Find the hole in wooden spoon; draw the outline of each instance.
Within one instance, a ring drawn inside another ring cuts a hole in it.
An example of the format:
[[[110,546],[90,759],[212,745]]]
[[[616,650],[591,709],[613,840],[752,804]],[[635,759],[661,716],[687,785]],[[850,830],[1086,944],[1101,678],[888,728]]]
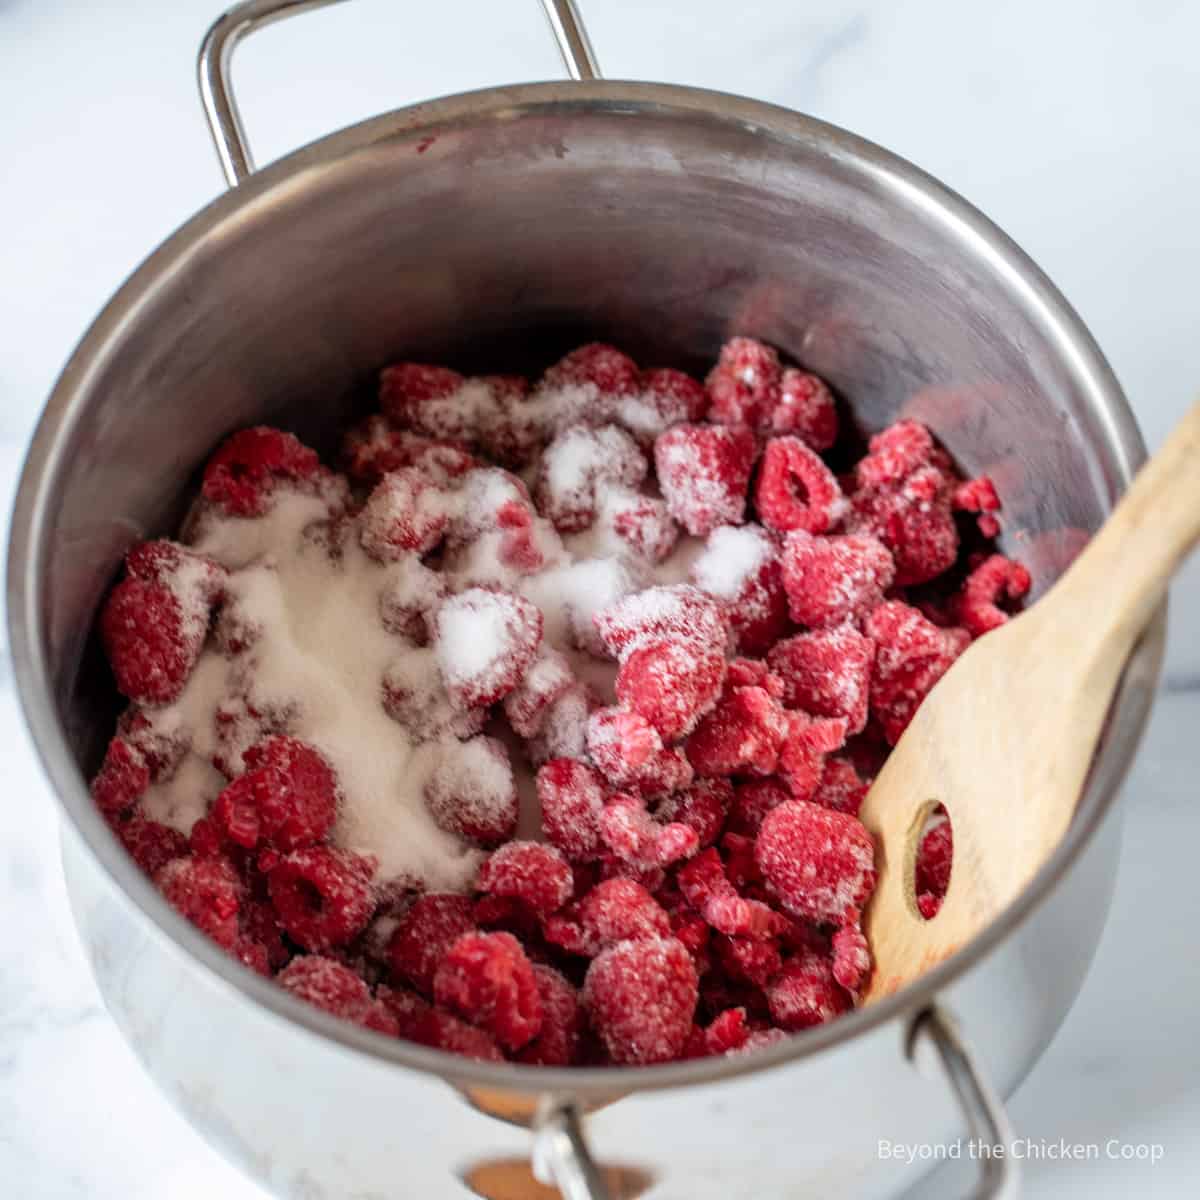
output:
[[[913,913],[928,921],[937,915],[949,885],[953,860],[953,839],[951,817],[945,806],[937,801],[929,801],[919,809],[912,823],[906,849],[906,877],[909,883],[905,890]]]

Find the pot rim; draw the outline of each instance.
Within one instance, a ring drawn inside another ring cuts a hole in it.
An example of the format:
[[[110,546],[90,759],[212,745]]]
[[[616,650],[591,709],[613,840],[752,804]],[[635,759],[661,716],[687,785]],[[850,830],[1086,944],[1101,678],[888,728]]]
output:
[[[1011,239],[962,197],[904,159],[843,129],[782,107],[724,93],[676,85],[601,81],[534,83],[465,92],[395,110],[335,132],[280,159],[200,210],[146,258],[109,301],[77,345],[54,387],[27,452],[12,516],[7,574],[8,629],[18,695],[29,732],[69,829],[136,910],[150,933],[206,970],[214,984],[256,1002],[267,1019],[279,1019],[355,1053],[444,1078],[456,1085],[528,1094],[558,1094],[598,1104],[632,1092],[708,1083],[802,1060],[923,1010],[947,987],[989,954],[1045,900],[1082,851],[1109,811],[1132,761],[1152,704],[1162,658],[1165,604],[1131,655],[1111,712],[1108,734],[1063,841],[1010,908],[953,956],[892,997],[752,1054],[643,1067],[553,1067],[481,1063],[356,1027],[304,1003],[236,962],[172,909],[115,839],[94,804],[58,721],[42,647],[43,627],[38,595],[47,552],[45,533],[49,498],[69,465],[63,458],[65,435],[81,417],[80,395],[159,287],[187,268],[195,247],[269,195],[310,185],[325,170],[349,156],[428,137],[428,133],[563,111],[636,119],[643,115],[710,120],[817,150],[830,161],[872,176],[887,192],[921,208],[948,236],[984,259],[1049,335],[1087,393],[1110,449],[1122,489],[1145,457],[1144,443],[1119,383],[1083,322],[1047,277]]]

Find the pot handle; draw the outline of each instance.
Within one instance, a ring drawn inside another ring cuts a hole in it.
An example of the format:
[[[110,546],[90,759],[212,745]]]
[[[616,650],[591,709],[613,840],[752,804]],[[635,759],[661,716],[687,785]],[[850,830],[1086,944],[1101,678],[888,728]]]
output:
[[[971,1140],[978,1147],[999,1147],[998,1153],[979,1153],[981,1177],[969,1200],[1016,1200],[1020,1190],[1019,1172],[1016,1160],[1011,1155],[1012,1131],[1003,1105],[984,1076],[954,1017],[936,1005],[921,1013],[913,1022],[907,1039],[907,1053],[910,1058],[923,1057],[927,1047],[932,1048],[965,1116]]]
[[[532,1158],[533,1174],[539,1182],[557,1188],[564,1200],[610,1200],[610,1191],[599,1169],[592,1159],[583,1134],[580,1114],[575,1104],[551,1099],[543,1104],[533,1122],[534,1136]]]
[[[231,80],[231,63],[234,50],[246,36],[265,26],[301,13],[343,2],[339,0],[245,0],[222,14],[209,29],[200,48],[197,67],[199,87],[206,120],[227,182],[231,188],[250,176],[255,169]],[[585,81],[600,79],[599,66],[574,0],[541,0],[568,73],[573,79]]]

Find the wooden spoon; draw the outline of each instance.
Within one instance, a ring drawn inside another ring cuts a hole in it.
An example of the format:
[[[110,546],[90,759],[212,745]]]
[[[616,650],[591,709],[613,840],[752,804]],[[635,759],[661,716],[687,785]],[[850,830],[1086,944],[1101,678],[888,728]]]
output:
[[[860,817],[876,838],[879,880],[863,919],[877,966],[863,1004],[888,996],[958,950],[1014,900],[1057,846],[1072,817],[1116,686],[1129,655],[1163,595],[1171,575],[1200,535],[1200,406],[1198,402],[1138,475],[1108,520],[1058,582],[1027,611],[975,642],[940,680],[919,709],[865,798]],[[953,823],[953,864],[948,891],[936,916],[925,921],[916,908],[913,879],[917,848],[926,815],[943,801]]]

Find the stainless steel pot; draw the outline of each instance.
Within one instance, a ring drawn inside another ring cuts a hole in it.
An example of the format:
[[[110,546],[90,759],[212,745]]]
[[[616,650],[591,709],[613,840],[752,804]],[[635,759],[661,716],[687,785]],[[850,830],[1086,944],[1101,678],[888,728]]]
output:
[[[1073,541],[1102,522],[1144,451],[1119,385],[1081,322],[1037,268],[979,212],[911,165],[847,133],[786,110],[735,97],[679,87],[602,82],[569,2],[545,0],[576,81],[491,89],[403,109],[324,138],[254,176],[228,84],[229,55],[239,36],[272,19],[331,0],[253,0],[219,20],[201,51],[202,92],[232,188],[151,255],[100,314],[64,370],[38,427],[16,501],[8,575],[10,634],[19,689],[35,742],[62,805],[64,861],[75,915],[107,1004],[148,1070],[202,1132],[280,1195],[311,1198],[465,1194],[452,1179],[470,1174],[481,1195],[522,1196],[531,1134],[541,1169],[571,1197],[650,1193],[663,1199],[892,1194],[926,1168],[881,1156],[877,1142],[942,1143],[968,1130],[989,1142],[1007,1136],[995,1093],[1009,1094],[1043,1049],[1074,999],[1102,928],[1119,842],[1115,799],[1151,703],[1163,645],[1161,616],[1132,657],[1076,818],[1062,846],[1011,910],[956,956],[899,996],[754,1056],[630,1070],[569,1070],[476,1064],[338,1023],[234,964],[165,904],[108,832],[85,789],[114,716],[106,677],[87,638],[94,611],[130,541],[173,528],[192,473],[223,434],[254,421],[284,422],[318,443],[342,420],[354,392],[383,363],[400,355],[519,369],[587,334],[617,341],[642,360],[697,365],[735,330],[781,345],[848,395],[867,428],[909,411],[929,422],[968,470],[990,469],[1003,491],[1009,544],[1045,588],[1066,563]],[[985,1161],[978,1195],[1013,1195],[1012,1163]],[[930,1079],[907,1060],[923,1044],[937,1049],[944,1071]],[[598,1171],[581,1141],[584,1112],[594,1161],[624,1170]]]

